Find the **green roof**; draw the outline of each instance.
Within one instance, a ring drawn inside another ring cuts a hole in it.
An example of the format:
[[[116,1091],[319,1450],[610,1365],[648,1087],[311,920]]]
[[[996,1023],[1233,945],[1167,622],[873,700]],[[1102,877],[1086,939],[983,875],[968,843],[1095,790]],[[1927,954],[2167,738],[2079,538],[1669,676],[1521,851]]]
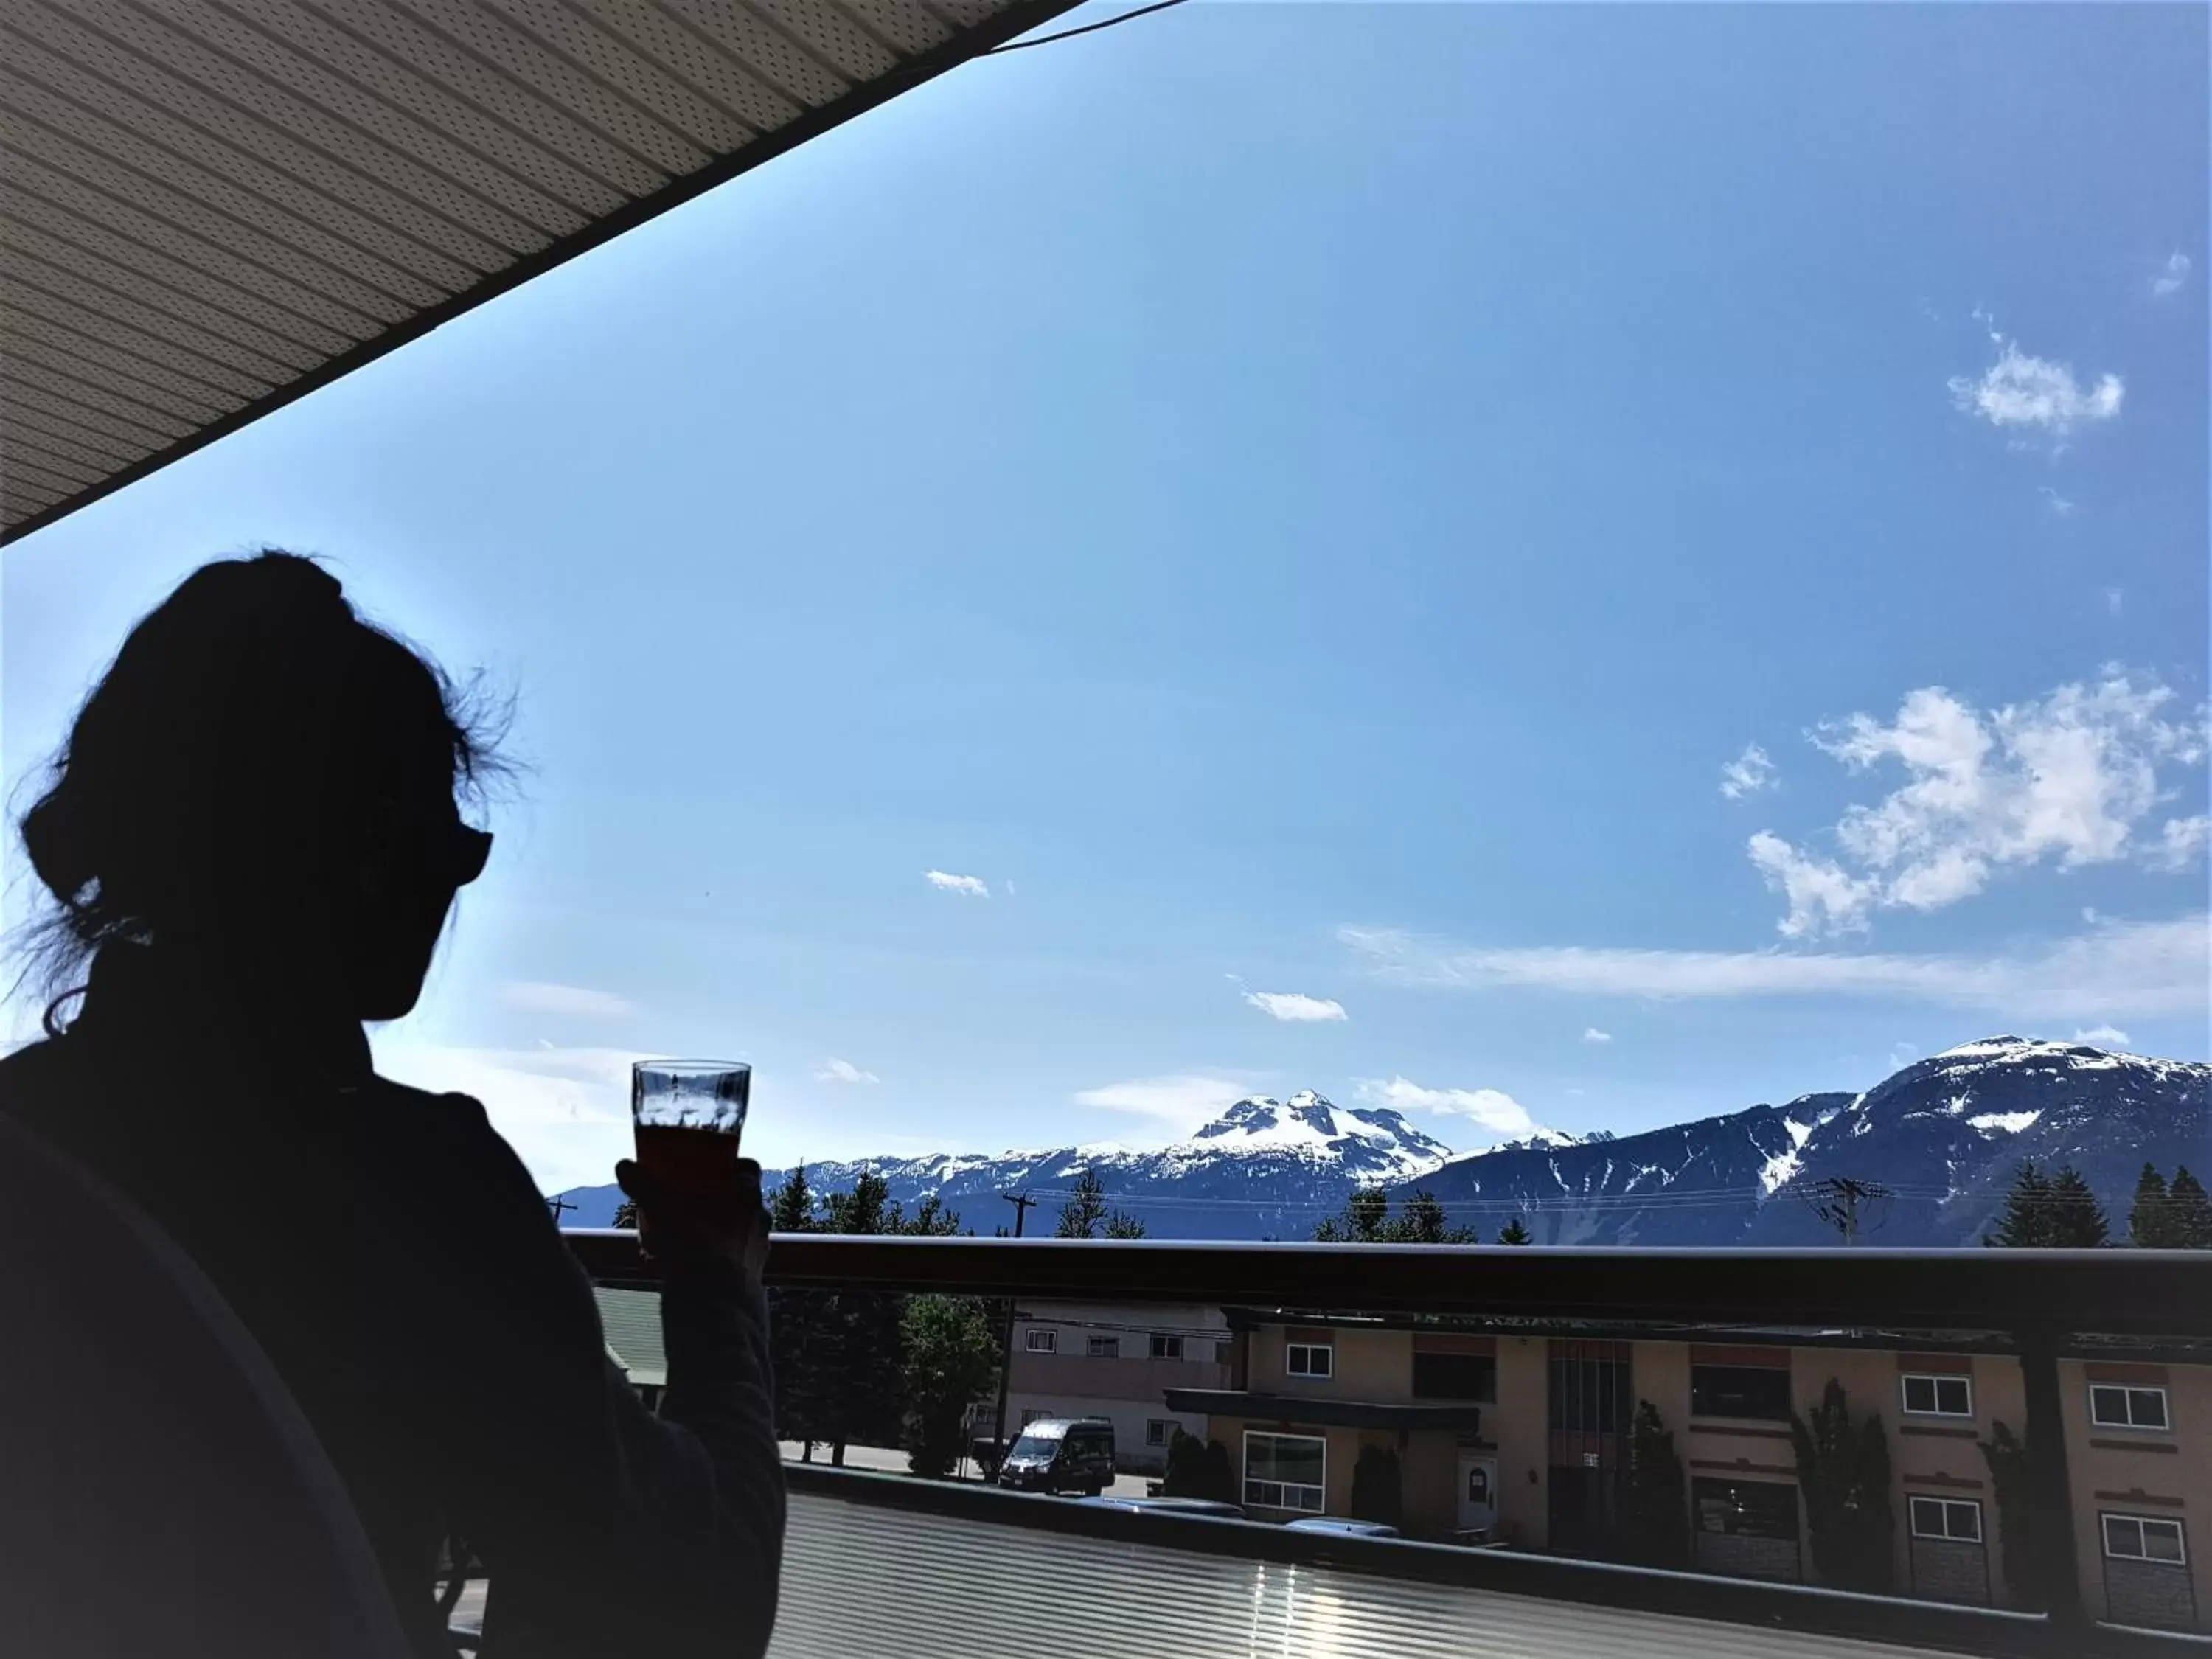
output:
[[[665,1387],[666,1365],[658,1292],[603,1287],[593,1288],[607,1346],[635,1386]]]

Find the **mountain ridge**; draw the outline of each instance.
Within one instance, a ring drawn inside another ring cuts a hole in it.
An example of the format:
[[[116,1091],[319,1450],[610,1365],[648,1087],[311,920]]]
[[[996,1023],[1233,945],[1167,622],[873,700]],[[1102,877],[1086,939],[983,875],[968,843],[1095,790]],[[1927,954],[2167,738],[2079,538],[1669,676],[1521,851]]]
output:
[[[1823,1179],[1848,1175],[1892,1194],[1867,1210],[1864,1237],[1894,1245],[1962,1245],[1979,1241],[2021,1159],[2080,1167],[2123,1234],[2129,1197],[2143,1161],[2212,1173],[2212,1065],[2122,1054],[2084,1045],[2008,1036],[1972,1041],[1915,1062],[1862,1092],[1828,1091],[1752,1106],[1628,1135],[1568,1136],[1549,1130],[1485,1150],[1457,1154],[1389,1107],[1340,1107],[1313,1091],[1241,1099],[1187,1139],[1155,1151],[1077,1146],[1012,1152],[824,1161],[805,1166],[817,1191],[848,1189],[865,1170],[884,1176],[892,1200],[910,1206],[933,1194],[980,1233],[997,1229],[1002,1194],[1027,1188],[1051,1202],[1087,1169],[1100,1175],[1110,1202],[1142,1218],[1152,1237],[1201,1239],[1306,1238],[1363,1184],[1434,1194],[1455,1224],[1474,1225],[1486,1239],[1516,1215],[1540,1244],[1756,1245],[1842,1243],[1802,1199]],[[564,1192],[573,1225],[609,1225],[620,1193],[610,1186]]]

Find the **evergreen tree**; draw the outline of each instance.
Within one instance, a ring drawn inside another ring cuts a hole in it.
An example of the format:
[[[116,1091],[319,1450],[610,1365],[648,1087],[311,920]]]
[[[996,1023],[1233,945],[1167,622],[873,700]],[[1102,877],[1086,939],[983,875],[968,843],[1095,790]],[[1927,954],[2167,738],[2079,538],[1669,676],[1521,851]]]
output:
[[[2003,1576],[2012,1605],[2027,1612],[2044,1611],[2045,1604],[2044,1586],[2051,1575],[2052,1541],[2036,1506],[2031,1448],[2025,1437],[2015,1437],[2002,1420],[1992,1423],[1992,1438],[1978,1443],[1990,1474],[1993,1504],[2001,1547]]]
[[[1790,1431],[1800,1488],[1806,1508],[1811,1555],[1823,1583],[1833,1588],[1887,1595],[1893,1584],[1894,1516],[1890,1497],[1890,1462],[1880,1414],[1873,1413],[1854,1424],[1841,1382],[1832,1377],[1808,1421],[1792,1413]]]
[[[1200,1489],[1206,1483],[1206,1443],[1178,1425],[1173,1431],[1169,1448],[1165,1471],[1160,1485],[1161,1496],[1194,1498],[1210,1495]]]
[[[1062,1207],[1055,1232],[1055,1237],[1088,1239],[1096,1237],[1109,1212],[1103,1181],[1095,1170],[1085,1170],[1077,1178],[1069,1197]]]
[[[1402,1522],[1402,1474],[1398,1454],[1386,1448],[1369,1445],[1361,1449],[1354,1467],[1348,1507],[1352,1518],[1396,1527]]]
[[[2135,1247],[2150,1249],[2172,1248],[2172,1212],[2166,1179],[2153,1164],[2145,1162],[2139,1177],[2129,1217],[2129,1243]]]
[[[2045,1243],[2052,1248],[2100,1249],[2109,1243],[2109,1223],[2092,1189],[2078,1170],[2070,1166],[2062,1169],[2050,1184]]]
[[[1388,1192],[1381,1185],[1357,1188],[1341,1217],[1324,1219],[1313,1235],[1316,1242],[1443,1243],[1455,1244],[1480,1243],[1479,1234],[1471,1228],[1449,1226],[1441,1202],[1431,1193],[1420,1188],[1407,1197],[1398,1217],[1389,1216]]]
[[[770,1228],[773,1232],[795,1233],[812,1231],[815,1206],[803,1162],[793,1168],[784,1181],[769,1196],[768,1205]]]
[[[2178,1165],[2168,1191],[2170,1224],[2174,1248],[2205,1250],[2212,1249],[2212,1202],[2201,1182],[2184,1166]]]
[[[1316,1242],[1381,1242],[1389,1217],[1389,1199],[1387,1190],[1380,1185],[1358,1187],[1352,1196],[1343,1217],[1326,1219],[1320,1224],[1314,1236]]]
[[[1237,1503],[1241,1501],[1237,1478],[1229,1448],[1219,1440],[1209,1440],[1205,1449],[1203,1488],[1197,1495],[1222,1502]]]
[[[2033,1161],[2023,1161],[2016,1173],[2004,1209],[1991,1231],[1984,1238],[1985,1245],[2007,1248],[2040,1248],[2049,1246],[2050,1184]]]
[[[1147,1236],[1146,1224],[1135,1214],[1117,1208],[1109,1214],[1104,1227],[1104,1237],[1109,1239],[1141,1239]]]
[[[1533,1237],[1518,1215],[1512,1218],[1498,1235],[1498,1243],[1505,1245],[1527,1245],[1533,1243]]]
[[[1692,1542],[1684,1466],[1675,1449],[1673,1433],[1665,1430],[1655,1405],[1643,1400],[1634,1418],[1627,1443],[1621,1498],[1620,1538],[1624,1559],[1637,1565],[1662,1568],[1686,1568],[1691,1564]]]
[[[965,1428],[970,1407],[995,1385],[1000,1361],[1000,1340],[982,1304],[974,1298],[921,1294],[908,1299],[902,1311],[900,1336],[905,1412],[905,1439],[912,1473],[929,1478],[947,1478],[965,1453]]]
[[[639,1225],[637,1206],[635,1200],[626,1198],[618,1202],[611,1224],[613,1228],[635,1231]]]

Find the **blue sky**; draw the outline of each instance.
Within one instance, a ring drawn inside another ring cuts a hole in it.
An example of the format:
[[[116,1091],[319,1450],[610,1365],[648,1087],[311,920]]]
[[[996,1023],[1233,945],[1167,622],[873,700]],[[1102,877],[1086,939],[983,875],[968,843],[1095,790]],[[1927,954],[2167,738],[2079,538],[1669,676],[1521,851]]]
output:
[[[264,543],[326,554],[370,611],[518,692],[526,779],[417,1015],[376,1038],[396,1075],[477,1091],[549,1188],[600,1179],[625,1140],[620,1076],[636,1054],[731,1054],[759,1067],[750,1147],[765,1159],[1169,1138],[1249,1090],[1393,1102],[1462,1149],[1528,1123],[1620,1131],[1878,1079],[1903,1060],[1990,1032],[2115,1030],[2147,1052],[2206,1057],[2207,24],[2187,8],[1522,8],[1198,3],[1072,44],[975,63],[469,316],[5,553],[4,763],[11,785],[30,774],[130,621],[201,559]]]

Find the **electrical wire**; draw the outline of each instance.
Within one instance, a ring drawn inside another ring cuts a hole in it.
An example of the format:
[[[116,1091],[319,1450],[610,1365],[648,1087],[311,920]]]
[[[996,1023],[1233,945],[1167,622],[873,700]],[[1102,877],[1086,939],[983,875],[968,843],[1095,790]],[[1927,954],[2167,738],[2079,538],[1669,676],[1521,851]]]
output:
[[[1001,45],[979,55],[993,55],[1048,45],[1103,30],[1149,14],[1166,9],[1184,3],[1186,0],[1156,0],[1152,3],[1090,24],[1031,40],[1020,40]]]

